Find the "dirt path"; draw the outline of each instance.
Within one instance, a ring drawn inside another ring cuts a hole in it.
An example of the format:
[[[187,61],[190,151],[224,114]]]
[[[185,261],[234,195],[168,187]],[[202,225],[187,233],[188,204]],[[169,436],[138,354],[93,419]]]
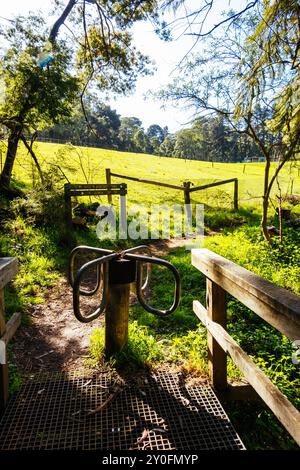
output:
[[[94,329],[104,324],[104,318],[103,314],[98,320],[86,324],[80,323],[73,314],[72,301],[72,291],[66,279],[61,279],[45,296],[45,304],[33,306],[28,313],[30,320],[27,325],[22,325],[15,336],[13,344],[14,364],[22,371],[36,371],[40,370],[51,371],[68,370],[80,368],[84,363],[84,359],[88,356],[89,336]],[[189,241],[184,239],[175,239],[168,241],[160,240],[150,245],[153,255],[162,256],[168,252],[185,245]],[[97,305],[97,299],[83,298],[83,308],[95,309]],[[131,302],[135,300],[133,295]]]
[[[15,337],[14,346],[15,364],[22,370],[36,371],[39,370],[65,370],[80,367],[87,354],[89,341],[89,335],[92,330],[103,323],[103,318],[88,324],[79,323],[73,314],[72,303],[72,291],[66,280],[62,279],[50,290],[46,296],[44,304],[33,306],[29,312],[30,321],[19,329]]]

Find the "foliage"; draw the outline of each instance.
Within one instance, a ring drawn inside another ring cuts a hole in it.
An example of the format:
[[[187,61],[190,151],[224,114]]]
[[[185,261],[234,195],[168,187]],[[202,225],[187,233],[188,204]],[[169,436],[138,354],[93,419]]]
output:
[[[120,118],[116,111],[103,103],[98,101],[96,97],[90,95],[89,99],[85,99],[85,116],[81,108],[76,109],[70,119],[65,123],[61,123],[52,127],[49,127],[39,133],[39,137],[49,139],[57,139],[72,143],[74,145],[83,145],[87,144],[97,146],[103,148],[117,148],[119,144],[118,133],[120,126]]]
[[[22,385],[23,380],[21,375],[17,368],[13,363],[12,361],[13,359],[10,346],[8,346],[8,353],[9,357],[8,361],[9,375],[10,380],[9,383],[9,395],[12,396],[19,391]]]
[[[185,181],[190,180],[195,186],[235,177],[239,179],[239,199],[242,205],[257,207],[260,203],[260,191],[263,183],[264,167],[263,163],[216,163],[160,157],[141,154],[63,145],[40,143],[35,143],[33,147],[40,160],[43,172],[48,175],[49,171],[55,172],[55,177],[58,187],[62,187],[68,180],[72,183],[105,183],[105,168],[111,168],[112,172],[138,177],[142,174],[144,178],[181,185]],[[166,203],[183,202],[182,192],[124,180],[128,188],[128,200],[132,203]],[[192,202],[208,204],[206,211],[209,216],[210,207],[220,207],[230,209],[232,206],[233,188],[231,183],[222,187],[191,193]],[[27,151],[21,143],[13,175],[15,183],[22,182],[23,188],[25,183],[27,189],[32,189],[32,165],[26,158]],[[300,180],[298,176],[298,168],[295,164],[283,169],[279,179],[283,194],[290,195],[292,181],[294,194],[300,194]],[[225,220],[225,215],[220,212],[217,216]],[[100,197],[100,201],[107,201],[106,197]],[[114,183],[122,180],[112,178]],[[276,166],[274,162],[271,166],[272,171]],[[271,195],[275,198],[275,187]],[[115,203],[118,204],[118,199],[114,198]]]
[[[71,54],[65,44],[55,47],[55,63],[51,68],[43,69],[38,66],[38,54],[46,40],[46,25],[43,19],[37,16],[32,15],[27,18],[17,18],[15,22],[9,24],[9,27],[0,29],[0,34],[3,40],[3,44],[7,47],[3,54],[0,65],[0,80],[3,86],[3,91],[0,104],[0,123],[6,130],[8,138],[7,154],[1,177],[0,184],[4,187],[8,187],[10,182],[12,169],[15,159],[19,139],[22,138],[24,132],[30,133],[40,128],[54,124],[71,115],[73,102],[78,95],[79,83],[69,70]]]
[[[132,306],[130,314],[130,345],[117,359],[118,363],[132,362],[137,366],[159,367],[163,361],[182,370],[200,376],[205,375],[207,371],[206,331],[192,311],[192,300],[198,299],[205,304],[205,278],[190,264],[190,252],[182,248],[170,254],[168,258],[178,269],[181,275],[183,296],[179,309],[167,318],[158,318],[146,312],[138,305]],[[43,301],[43,293],[64,272],[69,249],[61,243],[61,234],[57,224],[47,225],[47,218],[41,217],[43,196],[39,202],[39,191],[28,193],[29,203],[24,205],[19,200],[13,203],[3,202],[0,208],[5,216],[0,234],[0,256],[16,255],[20,262],[20,272],[13,287],[5,293],[9,313],[26,308],[31,304]],[[207,205],[205,215],[207,228],[219,230],[219,234],[205,239],[205,246],[297,293],[300,279],[299,232],[294,229],[287,229],[285,246],[274,240],[272,248],[262,239],[258,226],[258,214],[254,208],[244,208],[237,212],[224,208],[223,197],[217,202],[216,190],[212,188],[212,194],[218,206],[211,207]],[[296,406],[299,406],[299,374],[291,359],[291,343],[268,326],[259,318],[232,298],[228,301],[228,331],[233,336]],[[96,150],[80,149],[83,153],[81,164],[88,175],[88,165],[94,175],[100,161],[115,171],[139,176],[140,172],[153,177],[153,170],[161,178],[166,178],[173,171],[175,162],[178,182],[184,173],[186,177],[205,177],[210,181],[216,178],[228,178],[234,171],[240,180],[241,194],[246,195],[250,185],[255,193],[263,177],[262,164],[243,164],[211,164],[204,162],[164,159],[157,157]],[[293,448],[293,444],[271,415],[259,405],[247,409],[247,428],[242,436],[249,448]],[[172,301],[173,279],[165,270],[153,268],[150,304],[159,307],[167,307]],[[134,202],[174,202],[177,197],[182,201],[182,195],[129,182],[128,201],[129,206]],[[60,150],[62,169],[72,181],[82,182],[84,177],[80,169],[80,160],[76,160],[76,150],[59,146],[37,144],[37,148],[41,148],[50,155]],[[103,353],[103,328],[92,335],[91,348],[94,363]],[[93,226],[87,231],[76,234],[78,244],[99,245]],[[242,427],[237,424],[245,412],[245,405],[241,408],[228,409],[235,418],[239,432]],[[25,180],[28,188],[30,184],[30,172],[19,166],[19,177]],[[228,367],[229,377],[236,380],[240,375],[230,361]],[[290,176],[288,172],[283,172],[285,184],[289,186]],[[255,437],[255,433],[263,434],[263,445]],[[113,242],[107,242],[106,248],[119,247]],[[294,168],[293,177],[297,183],[297,172]],[[104,171],[98,180],[104,181]],[[265,429],[268,425],[270,429],[268,436]]]
[[[107,105],[98,101],[97,96],[89,95],[84,100],[85,112],[78,108],[65,124],[56,125],[48,128],[39,133],[38,137],[49,139],[57,139],[77,145],[88,145],[102,148],[117,149],[128,151],[133,151],[151,154],[162,154],[161,144],[170,137],[170,135],[167,128],[162,129],[158,124],[153,124],[145,131],[140,120],[135,117],[121,117]]]
[[[35,228],[29,220],[27,223],[21,217],[17,217],[6,222],[4,226],[4,230],[0,234],[0,256],[16,256],[19,262],[19,271],[13,287],[6,291],[7,299],[7,307],[8,313],[23,310],[25,306],[43,302],[42,295],[45,288],[51,285],[59,277],[56,269],[61,261],[61,257],[57,257],[57,248],[59,235],[53,229]]]
[[[57,226],[61,231],[65,222],[64,205],[64,197],[62,192],[53,190],[51,191],[37,190],[33,190],[29,192],[28,191],[26,199],[22,198],[14,200],[11,205],[16,217],[20,216],[29,223],[33,224],[35,226]]]
[[[56,2],[59,11],[63,7],[49,34],[46,29],[45,22],[41,16],[31,14],[27,18],[18,17],[9,22],[9,27],[1,26],[0,33],[4,41],[3,57],[0,77],[2,100],[0,111],[0,124],[9,130],[6,160],[0,178],[0,185],[3,192],[8,193],[19,140],[24,138],[24,131],[38,130],[46,125],[54,125],[69,116],[74,100],[80,89],[81,104],[84,105],[84,93],[93,85],[102,91],[124,93],[131,91],[138,76],[149,73],[149,59],[143,55],[133,46],[131,34],[128,30],[134,22],[151,16],[156,17],[156,2],[149,0],[145,2],[125,1],[117,6],[113,0],[100,5],[97,1],[84,0],[82,5],[78,5],[76,0],[70,0],[66,2]],[[46,47],[51,49],[55,60],[44,69],[38,66],[38,53],[44,51]],[[68,19],[72,27],[72,39],[66,37],[58,39],[60,28]]]
[[[299,151],[299,96],[299,3],[295,0],[288,2],[282,0],[268,1],[251,2],[242,12],[229,11],[220,22],[205,35],[202,30],[214,2],[204,2],[196,13],[190,13],[191,18],[200,16],[200,31],[191,33],[200,38],[206,36],[205,49],[199,53],[191,56],[181,65],[179,77],[158,95],[166,101],[172,100],[185,102],[197,115],[215,114],[226,120],[232,130],[249,136],[262,154],[266,162],[262,196],[263,200],[261,226],[266,240],[271,241],[267,228],[267,223],[270,193],[278,175],[286,162],[294,159]],[[270,161],[278,160],[278,164],[273,174],[270,173]],[[252,11],[242,18],[241,14],[248,10]]]
[[[137,321],[129,322],[129,335],[128,344],[124,347],[122,351],[115,356],[115,360],[118,367],[129,363],[131,367],[138,366],[149,366],[154,363],[162,361],[163,357],[163,352],[162,348],[155,340],[148,327],[139,325]],[[90,352],[92,357],[98,361],[99,361],[103,358],[104,350],[104,329],[94,329],[90,337]]]
[[[6,49],[1,59],[1,68],[0,79],[4,88],[0,105],[0,122],[10,129],[13,124],[21,123],[29,131],[54,123],[71,114],[72,102],[76,96],[77,89],[77,81],[67,70],[71,58],[69,49],[63,44],[55,49],[55,65],[48,69],[44,70],[39,67],[37,63],[38,52],[46,41],[46,25],[43,18],[32,15],[27,18],[21,17],[17,19],[6,28],[1,28],[0,32]]]
[[[159,155],[163,156],[170,157],[174,156],[174,150],[176,139],[175,135],[169,134],[167,134],[160,146],[159,149]]]
[[[85,42],[82,41],[77,54],[77,66],[82,69],[86,81],[93,77],[95,84],[100,91],[107,90],[117,93],[125,93],[131,91],[133,85],[139,75],[147,74],[151,71],[147,68],[150,62],[148,58],[139,52],[132,43],[132,35],[127,31],[120,30],[116,31],[99,27],[97,21],[87,29]]]
[[[237,229],[232,233],[230,232],[210,238],[206,242],[206,246],[210,249],[224,256],[273,282],[298,294],[300,293],[300,235],[299,230],[285,227],[285,241],[282,245],[278,239],[273,239],[272,250],[269,246],[262,238],[256,226],[252,226],[244,226]]]
[[[254,32],[247,39],[246,52],[253,66],[245,73],[243,69],[244,64],[241,60],[242,78],[238,105],[236,110],[239,115],[248,113],[255,109],[261,98],[271,84],[277,82],[275,86],[276,96],[271,98],[274,104],[273,113],[269,123],[269,128],[277,135],[281,133],[282,142],[294,147],[294,140],[300,118],[298,97],[299,93],[299,24],[300,8],[298,0],[277,0],[273,2],[265,1],[261,17],[255,26]]]
[[[170,134],[167,128],[162,129],[158,124],[152,124],[146,131],[137,117],[120,117],[116,112],[103,103],[99,103],[95,97],[90,96],[85,102],[85,116],[79,108],[65,124],[56,125],[39,132],[39,138],[56,139],[82,146],[86,144],[90,146],[159,155],[164,156],[205,161],[224,162],[258,161],[263,159],[262,153],[247,136],[231,130],[223,118],[208,117],[195,119],[190,127],[178,131],[174,134]],[[260,132],[265,132],[262,127]]]

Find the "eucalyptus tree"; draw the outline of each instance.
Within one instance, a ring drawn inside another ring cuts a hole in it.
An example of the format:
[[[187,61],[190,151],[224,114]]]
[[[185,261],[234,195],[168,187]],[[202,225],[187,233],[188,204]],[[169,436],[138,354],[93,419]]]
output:
[[[162,143],[159,148],[159,155],[163,156],[170,157],[174,156],[174,149],[176,141],[176,136],[173,134],[168,133],[165,137],[163,142]]]
[[[158,95],[165,100],[183,101],[194,110],[195,116],[219,115],[236,132],[249,136],[265,158],[265,170],[262,194],[262,214],[261,225],[265,239],[270,240],[267,227],[269,200],[273,186],[282,168],[286,162],[296,157],[299,151],[300,133],[300,87],[299,64],[300,38],[300,6],[297,0],[259,0],[247,3],[246,7],[237,12],[229,11],[218,23],[204,31],[205,21],[215,1],[201,1],[196,11],[185,16],[189,26],[188,33],[194,35],[198,40],[206,38],[203,49],[199,54],[188,54],[178,69],[178,78]],[[275,160],[277,164],[272,173],[271,162]],[[176,6],[177,2],[168,2]]]
[[[54,0],[56,18],[50,30],[41,14],[30,15],[26,18],[19,16],[5,24],[0,24],[0,35],[3,45],[1,52],[0,75],[1,94],[0,113],[0,125],[8,131],[7,153],[0,179],[0,191],[9,193],[12,172],[20,139],[25,140],[24,132],[31,132],[56,123],[69,116],[76,98],[80,99],[84,110],[84,96],[89,89],[119,93],[129,93],[133,88],[138,75],[150,73],[150,60],[135,48],[129,28],[137,21],[151,17],[153,21],[157,21],[157,5],[155,0],[121,0],[117,3],[113,0]],[[91,130],[97,135],[97,130],[89,123]]]
[[[65,44],[61,44],[59,48],[55,48],[55,65],[43,70],[38,64],[38,52],[47,39],[47,32],[44,20],[39,16],[30,15],[27,19],[20,17],[7,27],[2,28],[0,32],[7,48],[0,61],[0,79],[2,87],[2,92],[0,104],[0,121],[7,133],[7,150],[6,157],[0,180],[0,188],[3,190],[9,186],[19,141],[25,139],[24,134],[54,123],[71,114],[72,110],[72,105],[79,91],[79,82],[68,70],[71,58],[69,51]]]

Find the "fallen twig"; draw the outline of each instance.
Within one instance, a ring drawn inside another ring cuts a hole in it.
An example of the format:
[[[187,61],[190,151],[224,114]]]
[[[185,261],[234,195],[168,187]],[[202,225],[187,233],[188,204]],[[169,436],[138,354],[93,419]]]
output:
[[[141,437],[137,439],[137,444],[141,444],[143,442],[147,439],[149,435],[149,431],[148,429],[144,429],[144,430]]]
[[[109,389],[109,386],[104,386],[100,384],[92,384],[91,387],[95,387],[105,389]]]
[[[107,399],[107,400],[98,407],[95,409],[87,413],[87,416],[90,416],[95,414],[100,411],[104,410],[116,397],[121,391],[122,389],[122,387],[118,386],[115,390]]]
[[[86,387],[88,385],[92,382],[92,379],[88,380],[84,385],[83,383],[82,388]]]
[[[35,359],[40,359],[47,355],[48,355],[55,352],[53,351],[55,350],[51,350],[51,351],[43,353],[42,355],[35,357]]]
[[[151,432],[153,432],[156,433],[154,432],[164,433],[168,432],[166,429],[158,427],[151,429]]]

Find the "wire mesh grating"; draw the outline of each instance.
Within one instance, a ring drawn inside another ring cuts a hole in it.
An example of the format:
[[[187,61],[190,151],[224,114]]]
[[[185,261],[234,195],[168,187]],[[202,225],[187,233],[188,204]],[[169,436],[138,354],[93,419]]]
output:
[[[116,379],[109,373],[93,374],[81,374],[75,373],[39,374],[30,376],[19,393],[8,405],[0,423],[0,450],[35,449],[111,450],[117,449],[178,450],[245,449],[243,445],[211,387],[207,385],[187,386],[180,375],[168,373],[156,375],[146,374],[136,382],[128,381],[115,393]],[[114,398],[108,403],[110,396]]]

